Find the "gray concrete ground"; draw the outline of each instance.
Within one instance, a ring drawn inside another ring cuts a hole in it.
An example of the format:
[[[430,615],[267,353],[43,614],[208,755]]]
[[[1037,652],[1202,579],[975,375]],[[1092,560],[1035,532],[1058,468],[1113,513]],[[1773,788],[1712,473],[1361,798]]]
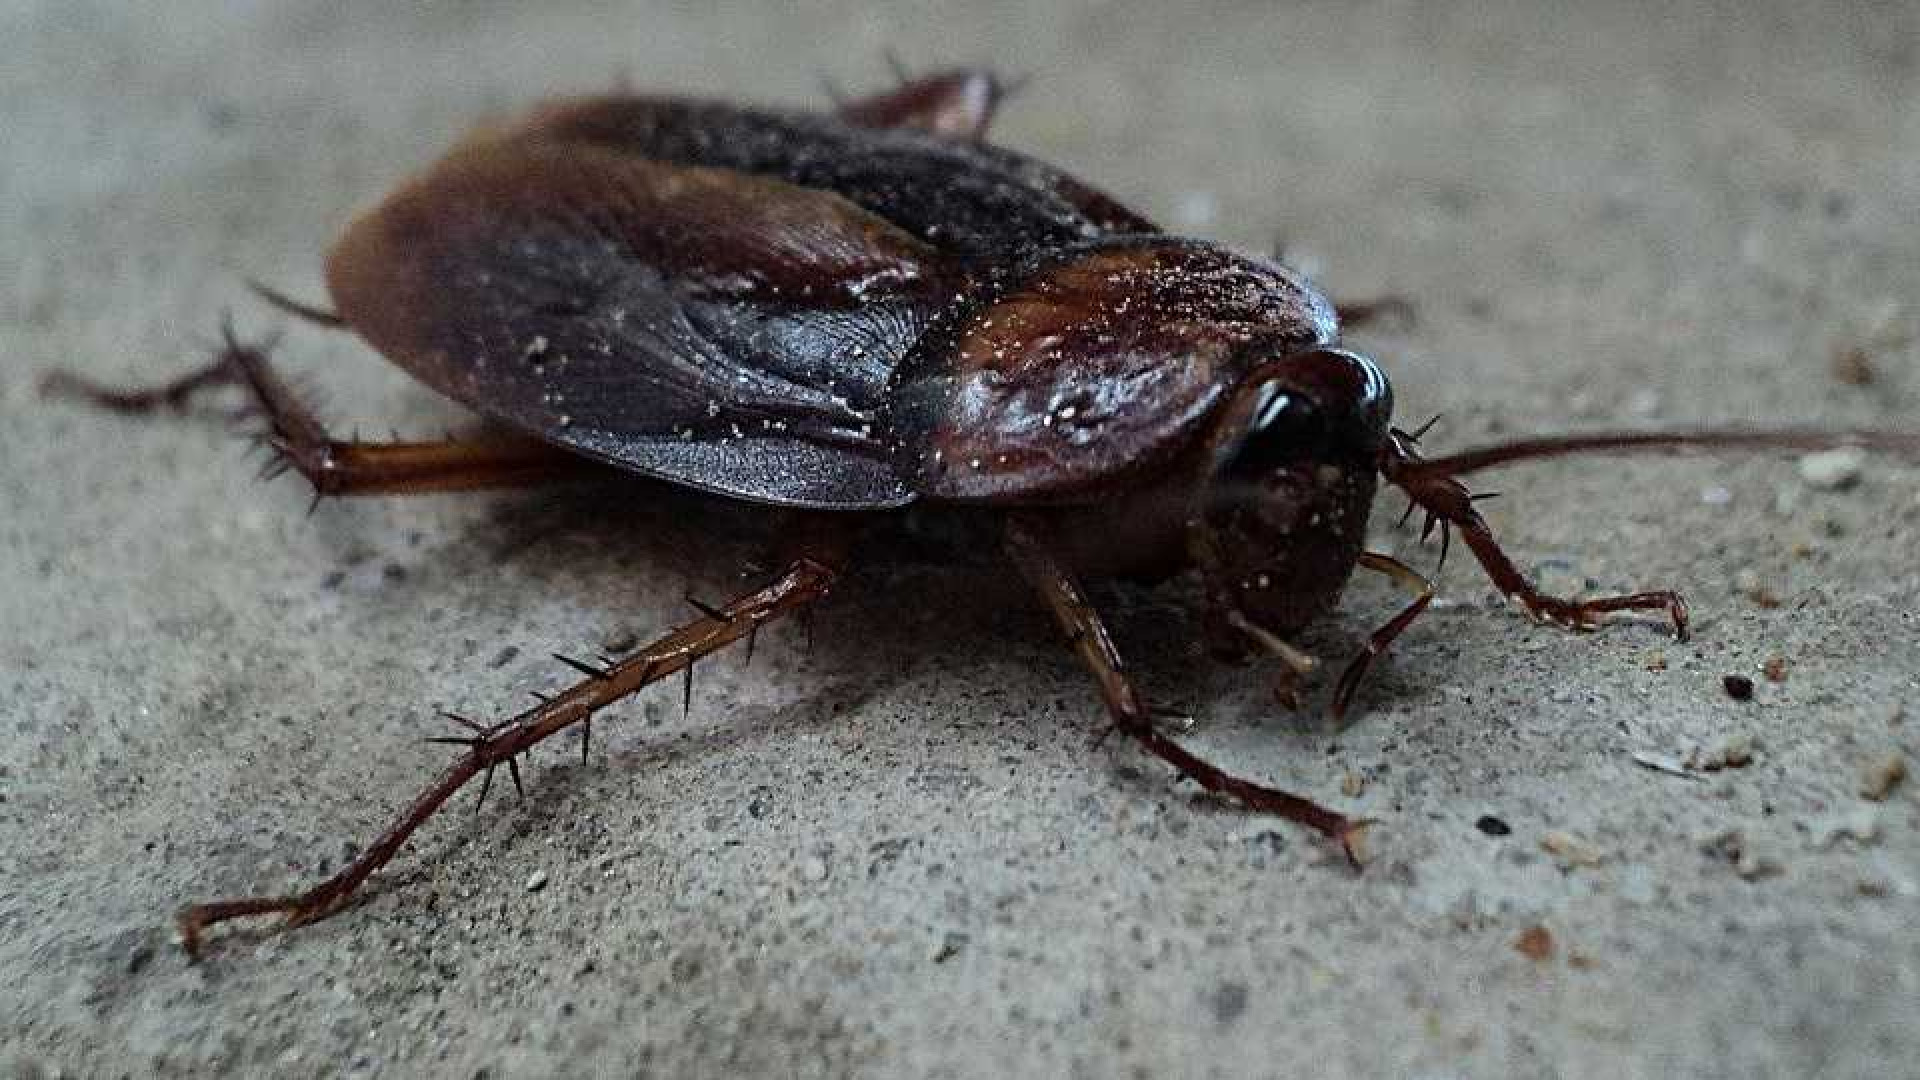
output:
[[[367,839],[444,758],[432,707],[496,714],[567,675],[545,656],[682,619],[681,592],[729,589],[751,542],[708,539],[686,501],[636,483],[601,492],[306,504],[294,480],[262,486],[211,409],[142,423],[39,401],[36,373],[66,364],[103,378],[156,379],[196,361],[225,307],[252,333],[281,324],[242,292],[244,274],[318,296],[318,253],[347,215],[478,120],[545,95],[613,84],[779,102],[818,101],[822,74],[850,88],[884,83],[886,48],[916,65],[985,60],[1035,77],[998,128],[1002,141],[1063,163],[1179,229],[1257,249],[1276,240],[1339,294],[1413,296],[1418,323],[1363,337],[1395,375],[1404,418],[1445,412],[1439,446],[1531,430],[1737,422],[1913,426],[1920,389],[1920,10],[1905,4],[1228,5],[1066,4],[746,11],[599,3],[129,5],[14,2],[0,19],[0,571],[0,1061],[16,1075],[909,1075],[1886,1076],[1920,1057],[1920,806],[1911,780],[1877,803],[1858,794],[1864,767],[1920,748],[1920,470],[1873,460],[1847,491],[1812,490],[1791,459],[1556,463],[1496,476],[1492,516],[1523,565],[1563,590],[1680,586],[1697,612],[1690,645],[1631,619],[1588,637],[1541,629],[1489,604],[1483,578],[1456,553],[1438,611],[1405,637],[1345,730],[1271,708],[1258,672],[1192,665],[1173,599],[1122,596],[1119,629],[1156,694],[1198,708],[1191,744],[1220,762],[1382,820],[1358,875],[1311,835],[1206,800],[1100,728],[1088,682],[1006,574],[877,568],[840,593],[805,648],[794,630],[704,667],[690,718],[665,688],[602,724],[586,764],[569,743],[535,754],[526,799],[456,804],[345,914],[294,933],[226,932],[197,967],[170,945],[168,916],[184,900],[306,883]],[[280,356],[315,381],[340,422],[430,432],[457,415],[351,341],[296,328]],[[1369,581],[1305,644],[1336,657],[1399,601]],[[1383,499],[1376,543],[1430,563]],[[1684,776],[1644,766],[1742,756],[1750,763]],[[1728,699],[1726,674],[1755,677],[1754,701]]]

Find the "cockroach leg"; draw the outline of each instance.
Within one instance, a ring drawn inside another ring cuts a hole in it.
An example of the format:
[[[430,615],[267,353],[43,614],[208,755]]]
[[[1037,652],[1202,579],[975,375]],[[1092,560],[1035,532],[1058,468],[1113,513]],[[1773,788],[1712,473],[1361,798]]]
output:
[[[1338,320],[1344,329],[1357,329],[1382,321],[1403,329],[1411,327],[1416,320],[1416,308],[1411,300],[1401,294],[1384,294],[1369,299],[1343,302],[1335,299],[1333,305]],[[1289,243],[1284,235],[1275,236],[1270,249],[1270,257],[1274,262],[1285,263],[1289,261]]]
[[[290,467],[300,472],[312,486],[316,496],[432,493],[530,485],[583,471],[588,465],[582,458],[536,440],[515,436],[490,436],[485,439],[379,443],[333,439],[314,413],[272,367],[265,348],[240,344],[229,335],[224,355],[268,426],[261,437],[280,457],[267,470],[269,476]]]
[[[1920,460],[1920,434],[1874,431],[1712,431],[1644,432],[1606,432],[1515,440],[1429,459],[1422,458],[1414,447],[1418,436],[1393,431],[1382,463],[1383,474],[1439,520],[1456,526],[1497,587],[1537,618],[1583,629],[1592,628],[1604,613],[1623,610],[1665,610],[1673,622],[1676,637],[1684,641],[1687,631],[1687,607],[1676,592],[1658,591],[1575,602],[1537,593],[1498,547],[1484,521],[1471,506],[1473,498],[1456,477],[1495,466],[1582,453],[1615,453],[1734,450],[1781,450],[1818,451],[1848,447]]]
[[[1344,328],[1351,329],[1381,324],[1403,329],[1411,327],[1416,320],[1416,310],[1412,302],[1399,294],[1389,294],[1362,301],[1336,302],[1335,308],[1338,319]]]
[[[258,281],[250,280],[246,283],[251,291],[268,304],[284,313],[329,329],[344,329],[347,325],[344,319],[335,312],[300,302]]]
[[[1226,615],[1227,623],[1281,662],[1284,670],[1275,678],[1273,691],[1277,700],[1288,710],[1299,709],[1299,689],[1304,680],[1319,668],[1319,659],[1253,622],[1238,610],[1229,610]]]
[[[592,470],[590,462],[539,441],[516,436],[489,436],[483,439],[377,443],[334,439],[290,385],[274,371],[268,358],[268,346],[240,344],[228,331],[225,344],[211,364],[158,387],[117,391],[66,372],[54,372],[43,383],[44,392],[72,397],[119,412],[140,412],[183,405],[190,395],[203,388],[233,383],[243,387],[252,401],[248,412],[260,414],[267,426],[257,437],[278,455],[261,470],[264,478],[295,468],[311,483],[316,496],[431,493],[532,485]]]
[[[1125,673],[1122,661],[1105,625],[1070,572],[1049,550],[1038,527],[1015,520],[1008,523],[1006,541],[1009,554],[1024,577],[1038,590],[1097,683],[1116,728],[1210,792],[1225,795],[1258,812],[1269,813],[1312,828],[1339,842],[1348,859],[1357,867],[1360,861],[1360,840],[1369,820],[1349,818],[1310,800],[1236,777],[1201,759],[1162,733],[1152,722],[1152,715]]]
[[[1424,612],[1434,597],[1433,583],[1393,557],[1378,553],[1364,552],[1356,559],[1359,566],[1384,574],[1414,593],[1416,598],[1391,619],[1372,633],[1362,648],[1344,669],[1332,698],[1330,710],[1336,718],[1345,714],[1373,661]]]
[[[983,139],[1000,103],[1018,88],[1019,82],[1003,79],[989,70],[968,68],[912,78],[902,77],[898,86],[891,91],[838,104],[837,112],[843,119],[862,126],[878,128],[906,127],[960,139]]]
[[[223,353],[205,366],[157,386],[140,388],[117,388],[108,386],[71,372],[56,370],[43,377],[40,388],[44,396],[79,401],[116,412],[127,413],[142,413],[164,408],[182,409],[195,393],[203,389],[229,385],[239,380]]]
[[[1474,505],[1475,496],[1438,463],[1423,461],[1406,434],[1391,433],[1381,466],[1384,476],[1403,490],[1430,515],[1429,528],[1436,520],[1443,529],[1456,529],[1496,587],[1512,601],[1540,621],[1581,630],[1596,629],[1604,614],[1621,611],[1663,611],[1670,619],[1676,640],[1685,640],[1688,632],[1688,611],[1678,592],[1662,590],[1576,601],[1551,596],[1536,590],[1502,550]]]
[[[214,924],[250,915],[283,914],[289,926],[306,924],[338,910],[372,873],[389,862],[418,827],[433,816],[452,795],[476,778],[489,778],[494,768],[504,765],[518,783],[517,759],[542,740],[588,719],[601,710],[655,682],[687,668],[694,661],[744,637],[763,624],[809,606],[827,595],[837,574],[825,564],[806,557],[795,561],[779,579],[675,630],[605,670],[505,722],[457,739],[468,750],[410,803],[380,837],[339,872],[305,892],[293,895],[242,898],[191,905],[176,917],[181,941],[188,953],[197,955],[204,931]]]

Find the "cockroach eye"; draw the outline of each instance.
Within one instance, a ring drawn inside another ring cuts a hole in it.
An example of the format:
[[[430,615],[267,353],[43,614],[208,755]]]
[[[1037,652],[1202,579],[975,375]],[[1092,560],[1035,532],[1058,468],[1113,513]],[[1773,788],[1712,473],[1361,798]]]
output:
[[[1325,348],[1292,355],[1265,365],[1252,384],[1223,412],[1216,450],[1216,478],[1257,476],[1286,464],[1307,461],[1360,464],[1376,460],[1391,417],[1392,398],[1388,382],[1371,359],[1348,350]]]
[[[1214,466],[1188,546],[1207,584],[1212,608],[1272,632],[1285,633],[1303,626],[1332,606],[1350,573],[1365,526],[1377,480],[1375,467],[1390,419],[1391,399],[1385,380],[1370,359],[1342,349],[1324,348],[1291,355],[1262,366],[1251,382],[1220,412],[1214,438]],[[1255,590],[1244,583],[1265,583]]]

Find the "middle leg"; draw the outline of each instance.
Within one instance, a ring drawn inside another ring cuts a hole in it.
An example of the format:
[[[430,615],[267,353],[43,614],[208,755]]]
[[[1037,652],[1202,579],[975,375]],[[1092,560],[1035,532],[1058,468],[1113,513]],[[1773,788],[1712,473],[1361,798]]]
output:
[[[901,73],[900,84],[891,91],[846,102],[836,108],[837,115],[854,124],[878,128],[913,128],[939,135],[971,140],[983,139],[1001,101],[1016,88],[1014,84],[985,69],[963,68],[912,78]]]
[[[1351,863],[1359,864],[1358,841],[1368,821],[1350,818],[1303,797],[1243,780],[1203,760],[1165,735],[1152,722],[1150,712],[1123,670],[1121,658],[1101,618],[1066,567],[1058,561],[1035,530],[1016,522],[1008,527],[1007,548],[1021,573],[1041,594],[1099,686],[1116,728],[1208,791],[1229,796],[1254,811],[1270,813],[1312,828],[1339,842]]]

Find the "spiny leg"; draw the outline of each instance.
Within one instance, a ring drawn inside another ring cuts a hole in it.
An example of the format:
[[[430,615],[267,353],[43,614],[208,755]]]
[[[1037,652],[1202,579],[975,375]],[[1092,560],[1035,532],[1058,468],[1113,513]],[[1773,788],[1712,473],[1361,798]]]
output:
[[[1586,629],[1596,624],[1600,614],[1620,610],[1667,610],[1674,623],[1677,638],[1686,638],[1686,605],[1674,591],[1657,591],[1576,603],[1538,594],[1500,550],[1457,476],[1502,465],[1584,453],[1614,453],[1749,450],[1789,450],[1812,451],[1853,448],[1920,461],[1920,433],[1879,431],[1701,430],[1662,432],[1605,432],[1518,439],[1427,460],[1416,451],[1424,427],[1415,433],[1393,432],[1382,463],[1382,472],[1430,514],[1429,521],[1456,526],[1497,586],[1539,618]]]
[[[312,411],[272,367],[266,349],[237,343],[229,336],[225,354],[268,426],[264,437],[286,466],[300,471],[318,496],[449,492],[531,484],[588,468],[584,459],[542,442],[518,436],[494,435],[483,439],[377,443],[334,439]]]
[[[1379,553],[1364,552],[1356,559],[1359,566],[1384,574],[1415,593],[1415,599],[1385,624],[1375,630],[1341,675],[1331,702],[1331,712],[1336,718],[1344,715],[1373,661],[1424,612],[1434,598],[1434,588],[1431,582],[1396,559]]]
[[[1037,529],[1014,521],[1009,525],[1006,539],[1009,552],[1022,574],[1040,593],[1096,681],[1117,729],[1209,791],[1231,797],[1253,810],[1273,814],[1317,830],[1339,842],[1350,861],[1358,865],[1357,840],[1368,822],[1349,818],[1308,799],[1237,778],[1191,753],[1159,731],[1151,721],[1151,714],[1126,675],[1117,650],[1101,618],[1070,573],[1049,550]]]
[[[223,352],[205,366],[157,386],[132,388],[108,386],[70,371],[56,370],[42,376],[40,391],[45,397],[78,401],[109,410],[128,414],[151,412],[164,408],[177,409],[184,408],[193,395],[202,390],[232,384],[238,379]]]
[[[1003,79],[988,69],[963,68],[910,78],[895,64],[899,85],[891,91],[840,103],[835,110],[841,118],[858,125],[877,128],[911,128],[960,139],[983,139],[1000,103],[1018,88],[1018,82]]]
[[[1684,600],[1673,590],[1661,590],[1583,600],[1569,600],[1542,593],[1519,571],[1495,540],[1491,530],[1474,505],[1474,496],[1452,475],[1422,460],[1414,446],[1414,438],[1396,430],[1392,433],[1382,465],[1383,474],[1430,515],[1429,527],[1436,520],[1443,529],[1455,528],[1497,588],[1536,619],[1580,630],[1596,629],[1604,614],[1621,611],[1663,611],[1670,617],[1676,639],[1685,641],[1688,631],[1688,613]]]
[[[538,743],[651,684],[691,666],[696,660],[755,632],[763,624],[806,607],[826,595],[837,575],[824,564],[804,557],[794,562],[779,579],[671,632],[617,663],[591,672],[571,688],[502,723],[456,740],[468,750],[411,802],[378,838],[339,872],[301,894],[223,900],[189,906],[176,916],[182,945],[196,955],[203,931],[214,924],[241,917],[283,913],[289,926],[303,925],[336,911],[374,871],[389,862],[418,827],[433,816],[452,795],[477,777],[490,781],[492,769],[504,765],[517,776],[516,758]]]
[[[311,410],[270,364],[267,345],[240,344],[228,331],[225,344],[210,365],[155,388],[113,389],[67,372],[52,372],[42,383],[46,391],[126,413],[180,406],[199,389],[229,384],[241,385],[251,399],[251,409],[268,425],[260,437],[279,457],[264,470],[269,476],[289,468],[299,470],[319,496],[449,492],[534,484],[592,468],[586,460],[539,441],[513,436],[489,436],[483,439],[377,443],[334,439]]]

